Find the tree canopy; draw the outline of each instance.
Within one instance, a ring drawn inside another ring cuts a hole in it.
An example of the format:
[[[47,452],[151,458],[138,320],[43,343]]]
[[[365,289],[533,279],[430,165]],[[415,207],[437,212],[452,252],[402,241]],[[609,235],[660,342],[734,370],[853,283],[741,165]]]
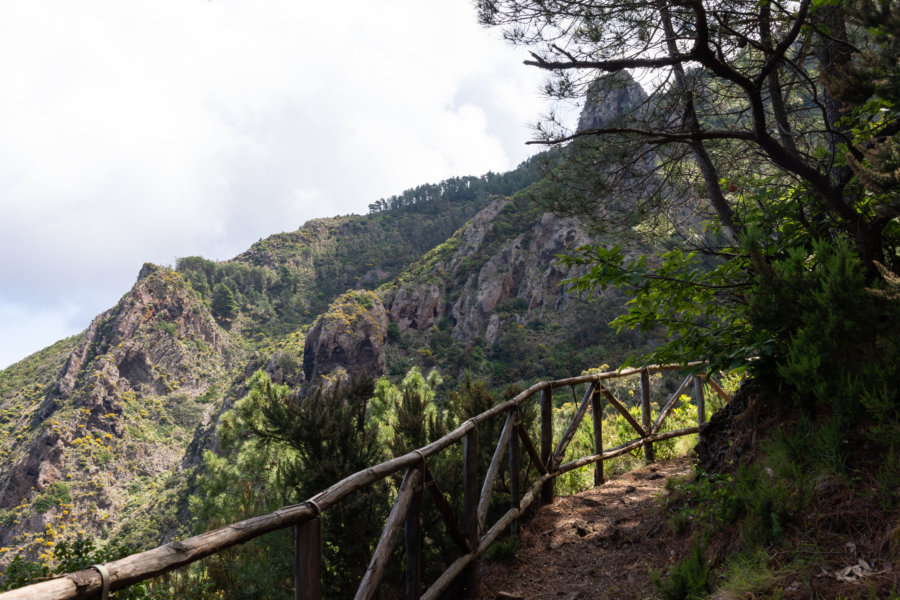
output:
[[[551,0],[478,0],[481,22],[502,28],[507,39],[530,48],[532,58],[525,63],[548,71],[547,95],[560,99],[582,98],[597,75],[630,68],[652,92],[649,99],[627,119],[592,129],[570,131],[552,114],[539,125],[539,143],[557,145],[590,137],[654,148],[659,166],[677,156],[690,159],[690,174],[703,183],[705,205],[713,211],[728,240],[746,233],[761,219],[774,220],[776,229],[788,219],[810,237],[834,236],[839,231],[851,237],[862,260],[871,267],[872,261],[896,261],[898,201],[896,191],[897,146],[892,137],[900,126],[896,105],[898,43],[894,40],[899,11],[896,2],[802,0],[797,3],[730,1],[722,2],[647,0],[609,1]],[[777,215],[782,203],[776,200],[787,190],[793,190],[790,216]],[[773,198],[761,202],[760,189]]]
[[[481,23],[502,29],[506,39],[531,51],[526,64],[548,71],[546,95],[561,102],[617,103],[616,93],[638,80],[647,93],[610,119],[567,126],[564,112],[551,112],[538,124],[535,142],[555,148],[559,159],[548,165],[548,180],[536,192],[553,209],[578,214],[598,226],[635,233],[642,242],[638,249],[598,244],[581,248],[563,260],[586,270],[570,283],[583,292],[613,285],[631,294],[628,312],[614,321],[615,326],[647,330],[663,327],[668,341],[638,360],[667,362],[706,358],[716,367],[748,366],[775,374],[802,397],[841,406],[843,412],[883,418],[898,399],[889,382],[899,376],[897,271],[900,267],[900,143],[900,84],[900,4],[889,0],[712,1],[696,0],[477,0]]]

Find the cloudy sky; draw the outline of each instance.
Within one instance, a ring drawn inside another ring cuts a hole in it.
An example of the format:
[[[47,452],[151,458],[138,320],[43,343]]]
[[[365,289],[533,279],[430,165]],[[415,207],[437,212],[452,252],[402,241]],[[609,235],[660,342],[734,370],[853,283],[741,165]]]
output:
[[[327,2],[304,0],[97,0],[88,4],[57,0],[26,1],[0,1],[0,369],[57,340],[83,330],[94,316],[112,305],[131,287],[143,262],[174,264],[176,257],[195,255],[226,260],[271,233],[296,229],[309,218],[365,212],[370,201],[451,176],[509,170],[528,156],[529,126],[545,107],[539,92],[541,74],[521,64],[526,56],[477,24],[470,0],[399,0]]]

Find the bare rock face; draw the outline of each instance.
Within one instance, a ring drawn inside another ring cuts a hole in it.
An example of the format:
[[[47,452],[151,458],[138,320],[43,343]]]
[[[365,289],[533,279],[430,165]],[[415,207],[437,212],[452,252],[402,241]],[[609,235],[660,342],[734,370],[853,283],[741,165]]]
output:
[[[479,335],[483,335],[488,343],[495,342],[500,330],[498,321],[491,322],[493,312],[502,301],[514,298],[520,299],[524,309],[530,313],[562,310],[571,296],[560,284],[569,275],[564,267],[558,264],[556,256],[591,240],[575,219],[556,216],[546,212],[529,229],[503,245],[485,264],[476,276],[470,277],[450,312],[455,324],[453,332],[455,338],[469,342]]]
[[[118,305],[95,318],[78,347],[73,351],[56,386],[56,393],[50,393],[36,416],[41,420],[46,419],[58,404],[72,394],[78,382],[88,384],[86,392],[75,401],[77,405],[87,408],[97,414],[122,413],[118,400],[123,391],[143,389],[164,395],[176,383],[186,383],[192,372],[193,355],[178,340],[188,339],[212,350],[222,350],[226,339],[208,311],[190,291],[177,273],[148,263],[143,266],[137,283]]]
[[[642,87],[624,69],[598,78],[591,83],[588,90],[586,101],[579,119],[576,131],[581,132],[594,129],[598,129],[608,126],[615,121],[632,116],[638,116],[634,113],[640,112],[639,107],[647,100],[647,96]]]
[[[64,451],[59,435],[50,431],[42,434],[33,442],[28,453],[15,463],[2,487],[0,497],[0,508],[10,508],[33,487],[40,491],[47,485],[59,479],[59,463]]]
[[[306,337],[304,352],[304,373],[306,381],[312,381],[341,369],[349,376],[357,376],[364,372],[375,377],[380,376],[385,370],[384,346],[386,341],[388,318],[385,306],[377,295],[369,291],[351,291],[342,295],[330,305],[328,311],[319,318]]]
[[[445,311],[444,290],[436,282],[421,287],[407,288],[399,288],[390,292],[390,321],[396,323],[401,333],[411,330],[419,330],[426,329],[435,324]]]
[[[437,280],[423,283],[417,277],[417,282],[411,285],[401,285],[384,291],[384,303],[389,313],[390,321],[396,325],[401,334],[411,331],[425,331],[436,324],[448,311],[447,300],[449,280],[464,266],[466,259],[477,252],[492,225],[492,221],[510,201],[505,198],[497,198],[453,236],[455,247],[452,254],[433,263],[423,265],[425,273],[421,273],[427,281],[429,273],[441,273]]]
[[[522,313],[533,315],[548,311],[562,310],[571,296],[559,283],[571,274],[557,262],[557,255],[589,242],[590,238],[575,219],[537,213],[521,225],[520,233],[485,249],[486,241],[504,211],[513,209],[509,198],[497,198],[454,236],[453,251],[430,263],[424,263],[412,283],[400,285],[384,292],[384,296],[391,320],[402,334],[411,331],[425,332],[447,314],[453,323],[452,335],[459,340],[469,344],[481,335],[489,344],[495,342],[502,331],[500,316],[496,312],[503,301],[515,300]]]
[[[155,416],[167,422],[177,419],[182,431],[191,431],[201,421],[201,409],[179,407],[205,392],[213,379],[222,372],[228,337],[215,322],[201,298],[181,276],[172,270],[145,264],[132,290],[114,307],[95,318],[69,356],[57,378],[22,429],[23,450],[0,481],[0,510],[27,504],[57,481],[71,488],[75,499],[87,482],[115,469],[116,477],[111,476],[96,500],[97,507],[109,506],[111,515],[121,510],[122,494],[113,487],[126,485],[137,474],[118,463],[127,454],[155,453],[168,457],[163,469],[177,469],[179,455],[176,449],[187,442],[176,438],[151,440],[133,435],[145,426],[153,426]],[[0,545],[9,544],[11,539],[30,527],[25,518],[14,527],[0,529]],[[82,522],[87,529],[96,515],[89,515],[80,507]],[[110,457],[101,465],[93,461],[98,452]],[[116,516],[110,516],[104,525],[116,524]]]

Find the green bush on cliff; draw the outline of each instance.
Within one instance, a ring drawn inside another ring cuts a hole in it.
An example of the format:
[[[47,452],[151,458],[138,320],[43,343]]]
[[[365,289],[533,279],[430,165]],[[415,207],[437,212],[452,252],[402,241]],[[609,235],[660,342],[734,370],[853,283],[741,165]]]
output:
[[[47,487],[46,491],[35,498],[33,506],[35,511],[42,514],[61,503],[65,504],[71,502],[71,494],[70,486],[64,482],[54,482]]]

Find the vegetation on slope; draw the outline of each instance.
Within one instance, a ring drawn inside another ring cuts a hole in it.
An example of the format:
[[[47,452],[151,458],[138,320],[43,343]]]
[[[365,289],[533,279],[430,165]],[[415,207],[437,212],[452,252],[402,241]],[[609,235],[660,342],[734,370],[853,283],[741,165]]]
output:
[[[487,201],[486,193],[528,183],[536,176],[528,163],[512,174],[462,179],[430,187],[431,199],[361,217],[351,216],[313,222],[294,234],[282,234],[261,242],[236,260],[218,263],[195,257],[180,260],[176,270],[145,265],[137,285],[118,305],[97,319],[91,329],[3,372],[4,393],[0,407],[30,421],[16,432],[28,438],[9,454],[9,465],[35,461],[46,475],[30,491],[26,486],[2,515],[11,527],[0,561],[20,556],[4,585],[19,584],[59,569],[69,543],[139,549],[155,545],[161,537],[182,536],[220,523],[213,518],[234,518],[267,510],[310,488],[306,478],[270,486],[265,500],[245,495],[256,483],[244,479],[246,471],[234,472],[224,467],[256,465],[259,477],[270,477],[269,463],[242,460],[242,445],[231,446],[227,432],[218,425],[230,419],[221,415],[257,386],[252,374],[261,368],[279,383],[294,388],[302,379],[304,338],[319,310],[349,288],[361,288],[346,297],[375,298],[365,287],[391,277],[446,237]],[[508,210],[498,228],[491,228],[489,252],[539,214],[532,210],[523,222]],[[199,490],[228,489],[228,501],[244,498],[245,505],[206,507],[188,499]],[[205,589],[204,577],[194,571],[166,579],[159,589]],[[231,553],[235,564],[252,564],[254,549]],[[24,386],[24,379],[42,371],[46,377],[44,388]],[[468,408],[484,408],[494,400],[483,386],[475,385],[482,403]],[[382,392],[406,377],[395,366],[393,379],[380,383]],[[40,453],[42,434],[55,454],[51,462]],[[32,406],[22,414],[17,403],[27,394]],[[380,453],[400,442],[392,438],[376,448]],[[330,483],[335,473],[325,472],[314,481]],[[408,363],[429,367],[438,363],[424,358]],[[416,278],[432,278],[435,274],[420,271]],[[458,385],[447,382],[442,397]],[[458,409],[456,420],[468,409]]]
[[[364,216],[351,215],[310,221],[298,230],[274,235],[260,241],[231,261],[218,263],[197,257],[179,258],[177,268],[205,298],[210,298],[224,287],[234,296],[238,310],[247,316],[247,335],[276,337],[290,333],[313,321],[337,295],[349,289],[364,287],[372,289],[393,278],[411,263],[444,241],[482,208],[491,194],[510,194],[530,184],[539,176],[534,158],[507,174],[452,178],[438,184],[421,186],[391,199],[380,201],[379,208]],[[220,320],[229,320],[234,316],[222,314]]]
[[[835,589],[815,582],[815,566],[836,567],[825,555],[850,547],[859,570],[877,561],[883,571],[897,567],[898,481],[900,382],[900,215],[897,133],[900,129],[898,7],[896,3],[802,1],[788,6],[769,3],[560,2],[480,0],[482,22],[503,28],[509,40],[533,50],[532,64],[550,73],[549,94],[568,100],[585,93],[592,74],[630,68],[652,69],[663,83],[628,117],[570,133],[550,118],[539,129],[542,140],[557,147],[561,156],[544,200],[548,205],[596,220],[598,228],[625,226],[656,237],[657,248],[638,256],[615,244],[585,245],[566,261],[586,271],[576,279],[577,288],[590,293],[614,286],[630,297],[628,312],[613,323],[623,328],[667,330],[667,340],[637,361],[681,362],[704,357],[716,368],[740,367],[765,385],[756,409],[775,412],[773,420],[754,430],[755,440],[718,476],[701,475],[685,492],[686,515],[716,521],[713,533],[696,526],[696,547],[660,589],[665,598],[706,598],[733,558],[733,576],[771,571],[792,573],[796,581],[769,580],[758,588],[739,591],[757,597],[834,597]],[[896,584],[872,579],[872,590],[840,591],[848,596],[897,596]],[[609,205],[610,189],[627,200]]]

